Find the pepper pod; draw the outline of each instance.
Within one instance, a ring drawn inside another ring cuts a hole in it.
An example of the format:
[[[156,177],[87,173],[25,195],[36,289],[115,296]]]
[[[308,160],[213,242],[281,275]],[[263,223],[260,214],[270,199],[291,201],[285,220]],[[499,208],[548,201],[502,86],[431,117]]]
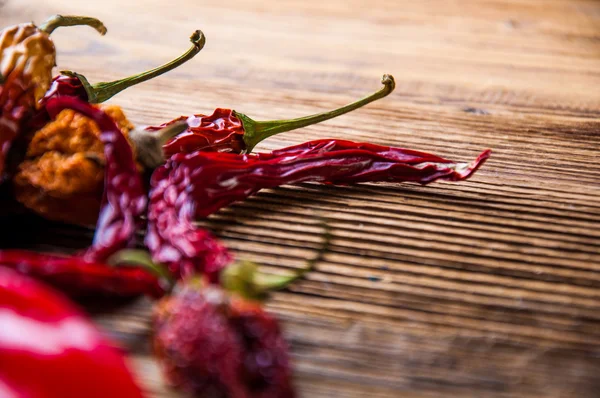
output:
[[[77,397],[100,398],[110,397],[119,398],[142,398],[142,393],[131,374],[121,352],[105,339],[91,321],[63,296],[41,283],[0,266],[0,316],[1,320],[0,335],[0,397]]]
[[[56,106],[50,106],[53,101],[74,99],[92,103],[102,102],[123,90],[169,71],[193,58],[205,45],[205,35],[197,29],[190,38],[192,45],[184,54],[172,61],[161,66],[134,76],[112,82],[90,85],[84,76],[70,72],[54,79],[51,87],[40,101],[44,105],[27,125],[28,134],[22,155],[17,162],[16,171],[12,179],[14,195],[19,202],[45,218],[77,224],[92,225],[97,220],[102,196],[106,162],[100,128],[94,120],[78,111],[67,109],[56,112]],[[126,117],[121,108],[115,105],[99,107],[115,121],[123,135],[127,138],[134,126]],[[172,134],[178,125],[170,125],[166,130]],[[135,152],[135,148],[129,140],[129,145]]]
[[[220,286],[195,278],[181,282],[175,289],[172,295],[164,298],[156,304],[153,320],[153,348],[169,382],[178,388],[202,396],[212,396],[236,398],[290,398],[295,396],[288,347],[276,318],[265,310],[261,302],[271,290],[284,288],[304,275],[322,258],[329,241],[329,232],[327,231],[325,244],[318,256],[309,262],[309,267],[295,275],[283,276],[262,273],[256,265],[246,262],[232,264],[221,272]]]
[[[58,27],[65,26],[85,25],[93,27],[101,34],[105,34],[106,29],[100,21],[93,18],[73,16],[54,16],[39,27],[31,23],[24,23],[3,29],[0,33],[0,182],[3,175],[7,155],[12,143],[22,131],[25,125],[37,110],[41,109],[40,103],[50,86],[52,77],[51,73],[56,61],[56,54],[54,45],[49,35]]]
[[[155,127],[148,127],[144,130],[137,130],[132,132],[131,137],[139,151],[138,158],[141,163],[150,168],[155,168],[162,164],[164,160],[177,153],[191,153],[196,151],[238,153],[250,153],[257,144],[271,136],[322,122],[343,115],[389,95],[395,88],[395,82],[392,75],[383,75],[381,82],[384,86],[376,92],[359,100],[334,110],[290,120],[256,121],[242,113],[227,109],[217,108],[211,116],[201,115],[196,115],[188,117],[183,116],[172,121]],[[175,136],[154,133],[170,125],[185,121],[189,127],[182,133]]]

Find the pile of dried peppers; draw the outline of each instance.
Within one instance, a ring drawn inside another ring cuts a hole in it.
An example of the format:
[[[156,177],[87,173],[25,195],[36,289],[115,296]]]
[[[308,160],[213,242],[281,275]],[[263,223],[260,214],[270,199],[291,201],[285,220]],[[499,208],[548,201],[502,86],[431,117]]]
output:
[[[269,291],[287,286],[311,268],[288,277],[263,274],[253,263],[235,262],[231,253],[211,232],[197,226],[196,221],[264,189],[310,181],[326,184],[351,184],[377,181],[430,183],[437,180],[459,181],[470,177],[491,154],[486,149],[472,163],[459,163],[434,155],[407,149],[332,139],[322,139],[265,153],[251,153],[257,144],[268,137],[340,116],[389,95],[394,89],[394,77],[384,74],[379,91],[338,109],[292,120],[256,121],[237,111],[219,108],[210,115],[182,116],[156,127],[134,128],[120,107],[98,105],[121,91],[166,72],[193,58],[204,47],[205,36],[198,30],[191,37],[192,47],[178,58],[152,70],[113,82],[90,84],[82,74],[67,72],[51,77],[57,54],[50,34],[58,27],[88,25],[105,35],[106,27],[94,18],[56,15],[40,26],[26,23],[3,29],[0,34],[0,187],[2,208],[9,200],[42,217],[69,223],[97,225],[91,247],[70,256],[13,249],[0,249],[0,395],[13,397],[88,396],[143,396],[119,350],[100,335],[86,316],[65,297],[146,295],[157,299],[153,322],[153,347],[168,380],[178,388],[194,394],[223,397],[291,397],[295,396],[287,347],[277,320],[260,306]],[[21,366],[45,375],[33,381],[15,369]],[[77,371],[76,383],[59,382]],[[138,233],[144,233],[143,246],[135,239]]]

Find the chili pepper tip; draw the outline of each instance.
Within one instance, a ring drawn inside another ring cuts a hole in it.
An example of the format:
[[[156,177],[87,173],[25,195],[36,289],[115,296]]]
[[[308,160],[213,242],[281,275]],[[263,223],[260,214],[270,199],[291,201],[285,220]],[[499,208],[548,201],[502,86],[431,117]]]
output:
[[[205,44],[206,40],[206,38],[204,34],[201,30],[197,30],[191,35],[190,40],[193,44],[195,44],[198,49],[199,50],[203,48]]]
[[[381,81],[382,84],[389,88],[389,92],[390,92],[394,91],[395,87],[395,80],[393,76],[389,74],[384,74]]]

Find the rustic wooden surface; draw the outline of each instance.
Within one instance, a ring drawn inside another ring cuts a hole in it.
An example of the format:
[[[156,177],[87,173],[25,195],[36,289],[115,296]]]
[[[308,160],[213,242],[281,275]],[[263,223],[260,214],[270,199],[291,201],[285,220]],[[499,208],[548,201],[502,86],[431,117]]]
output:
[[[94,82],[125,76],[170,59],[188,47],[187,36],[198,27],[208,36],[206,48],[195,60],[172,73],[116,97],[136,124],[152,124],[183,114],[209,112],[216,106],[235,108],[259,119],[299,116],[338,106],[378,88],[382,73],[394,74],[399,87],[390,97],[354,113],[323,124],[273,138],[257,149],[267,149],[321,137],[340,137],[408,147],[466,161],[488,146],[494,150],[491,160],[466,183],[437,183],[429,186],[376,184],[353,187],[325,187],[309,184],[266,191],[211,218],[208,224],[240,257],[253,260],[278,273],[302,266],[304,259],[316,253],[321,233],[316,217],[327,215],[333,229],[333,244],[313,274],[287,291],[275,294],[267,306],[283,320],[293,354],[297,385],[303,397],[471,396],[476,397],[600,397],[600,115],[600,2],[593,0],[430,0],[426,1],[358,0],[304,1],[140,1],[0,0],[0,24],[5,25],[28,20],[40,21],[54,12],[95,15],[106,23],[110,33],[103,38],[86,28],[58,30],[54,36],[58,51],[59,68],[76,69]],[[151,397],[177,397],[163,382],[148,345],[150,302],[141,300],[97,313],[98,323],[130,350],[132,363]],[[87,239],[90,232],[75,230],[65,241]]]

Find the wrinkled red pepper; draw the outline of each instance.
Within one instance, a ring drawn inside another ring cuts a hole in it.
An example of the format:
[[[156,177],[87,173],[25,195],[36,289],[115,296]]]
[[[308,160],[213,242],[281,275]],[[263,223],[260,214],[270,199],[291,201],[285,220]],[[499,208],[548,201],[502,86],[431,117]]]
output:
[[[91,398],[133,398],[142,397],[142,392],[135,382],[120,352],[104,339],[90,321],[65,298],[46,286],[4,267],[0,268],[0,396],[10,398],[86,397]]]
[[[328,184],[347,184],[382,181],[393,182],[415,182],[426,184],[439,179],[453,181],[463,180],[471,176],[491,154],[490,150],[483,151],[472,164],[458,163],[427,153],[405,149],[341,140],[325,140],[313,141],[267,153],[240,155],[225,153],[197,152],[190,154],[176,154],[163,166],[154,172],[166,179],[163,183],[171,188],[163,189],[177,206],[191,216],[205,217],[236,201],[242,200],[262,189],[276,187],[281,185],[312,181]]]
[[[116,266],[86,261],[79,257],[40,253],[22,250],[0,250],[0,267],[6,267],[45,282],[51,285],[72,297],[104,295],[117,296],[136,296],[142,294],[158,297],[164,295],[166,286],[161,283],[160,276],[140,267]]]
[[[46,107],[51,117],[56,117],[63,109],[72,109],[92,119],[101,130],[100,138],[103,143],[106,161],[105,178],[105,186],[101,209],[92,246],[82,255],[85,260],[91,262],[103,262],[118,250],[135,245],[135,231],[142,225],[141,218],[145,211],[147,200],[143,185],[134,160],[132,149],[120,130],[112,119],[104,112],[74,97],[60,97],[49,100]]]
[[[202,286],[197,283],[187,283],[157,304],[153,322],[153,347],[168,382],[178,388],[198,396],[206,396],[238,398],[292,398],[296,396],[292,381],[292,373],[287,344],[276,318],[269,314],[259,302],[242,298],[215,286]]]
[[[145,244],[152,254],[153,260],[166,265],[171,272],[178,277],[190,277],[197,273],[205,273],[215,283],[218,279],[219,273],[232,259],[225,246],[220,242],[208,231],[194,226],[194,199],[190,196],[191,170],[184,167],[174,169],[165,166],[156,170],[152,175],[150,197],[148,209],[148,223]]]
[[[229,109],[217,108],[211,116],[201,115],[196,115],[188,117],[183,116],[160,126],[148,127],[145,131],[155,131],[175,123],[186,121],[189,127],[186,131],[174,137],[159,137],[152,135],[156,142],[152,145],[137,143],[143,140],[149,140],[141,131],[133,131],[130,138],[136,143],[136,147],[142,147],[150,149],[151,156],[145,157],[148,150],[144,150],[139,159],[143,164],[151,168],[157,167],[164,162],[163,155],[167,158],[177,153],[189,153],[201,150],[206,151],[236,153],[250,152],[261,141],[271,136],[321,122],[345,114],[386,96],[394,90],[396,84],[392,75],[384,75],[381,82],[385,86],[375,93],[364,98],[335,110],[291,120],[267,121],[255,121],[243,114]]]

